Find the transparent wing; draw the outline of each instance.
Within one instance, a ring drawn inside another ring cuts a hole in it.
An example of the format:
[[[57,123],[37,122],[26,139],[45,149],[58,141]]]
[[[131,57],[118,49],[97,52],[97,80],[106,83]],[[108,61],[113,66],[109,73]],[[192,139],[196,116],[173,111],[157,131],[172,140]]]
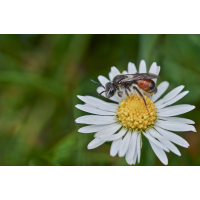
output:
[[[144,80],[158,78],[159,76],[155,74],[149,73],[138,73],[134,74],[129,74],[127,75],[128,77],[120,81],[120,83],[132,82],[135,81],[140,80]]]

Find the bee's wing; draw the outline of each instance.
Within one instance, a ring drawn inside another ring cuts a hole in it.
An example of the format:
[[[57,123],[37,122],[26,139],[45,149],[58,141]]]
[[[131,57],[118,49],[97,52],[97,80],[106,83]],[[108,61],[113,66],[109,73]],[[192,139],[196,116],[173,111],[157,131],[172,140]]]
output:
[[[120,81],[120,83],[132,82],[135,81],[140,80],[144,80],[157,78],[160,77],[155,74],[149,73],[137,73],[135,74],[127,74],[128,78],[126,78]]]

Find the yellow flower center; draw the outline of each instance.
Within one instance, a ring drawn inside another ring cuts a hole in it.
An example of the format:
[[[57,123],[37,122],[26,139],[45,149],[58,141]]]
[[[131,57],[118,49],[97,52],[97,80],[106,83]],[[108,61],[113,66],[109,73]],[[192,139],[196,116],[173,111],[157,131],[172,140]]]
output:
[[[140,98],[135,94],[133,97],[132,93],[128,98],[128,96],[119,103],[119,107],[117,108],[118,112],[116,113],[117,115],[118,122],[122,124],[125,128],[129,129],[136,130],[139,132],[141,132],[153,126],[157,118],[157,114],[155,106],[151,99],[146,96],[145,95],[145,99],[147,104],[147,109],[142,98]]]

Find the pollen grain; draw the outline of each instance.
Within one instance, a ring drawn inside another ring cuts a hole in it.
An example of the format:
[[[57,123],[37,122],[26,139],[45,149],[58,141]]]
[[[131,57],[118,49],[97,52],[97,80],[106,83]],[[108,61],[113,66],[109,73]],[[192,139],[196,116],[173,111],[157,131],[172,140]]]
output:
[[[128,96],[119,103],[119,107],[116,109],[118,110],[116,114],[118,122],[122,124],[124,128],[135,130],[139,132],[140,132],[144,131],[153,126],[157,118],[157,112],[154,104],[151,100],[151,99],[146,96],[145,95],[145,99],[147,104],[147,109],[142,99],[137,96],[136,94],[134,95],[130,94],[132,95]],[[148,107],[149,113],[147,110]]]

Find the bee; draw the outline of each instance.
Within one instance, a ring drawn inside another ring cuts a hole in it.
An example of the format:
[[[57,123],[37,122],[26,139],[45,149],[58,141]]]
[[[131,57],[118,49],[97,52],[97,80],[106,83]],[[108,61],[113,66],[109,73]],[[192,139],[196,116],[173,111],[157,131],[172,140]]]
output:
[[[118,96],[121,97],[122,97],[123,93],[125,92],[126,95],[129,96],[129,91],[130,93],[132,88],[136,93],[137,93],[138,97],[142,98],[147,109],[148,110],[146,101],[143,94],[140,90],[141,89],[145,92],[150,95],[156,94],[157,92],[157,88],[155,83],[152,79],[158,78],[160,77],[155,74],[149,73],[137,73],[133,74],[124,74],[116,75],[113,79],[113,80],[107,83],[106,83],[105,87],[101,84],[92,80],[91,81],[103,87],[105,90],[98,94],[100,95],[105,92],[105,96],[108,98],[111,98],[117,91]]]

